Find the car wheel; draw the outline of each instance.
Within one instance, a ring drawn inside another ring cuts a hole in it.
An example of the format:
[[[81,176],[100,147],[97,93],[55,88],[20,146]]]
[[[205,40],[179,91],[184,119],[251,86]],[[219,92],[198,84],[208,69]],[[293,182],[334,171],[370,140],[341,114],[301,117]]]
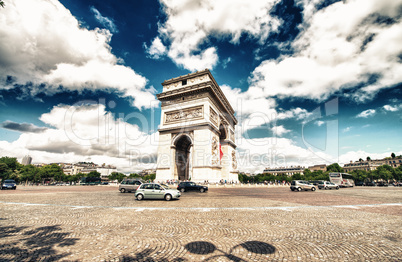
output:
[[[301,191],[302,190],[299,186],[297,189],[297,191]]]
[[[185,188],[181,188],[180,190],[181,192],[185,192]]]
[[[326,190],[329,188],[325,187],[323,188]]]
[[[291,191],[294,191],[293,187],[292,189],[291,187]]]
[[[121,188],[120,191],[121,193],[125,193],[126,191],[126,189],[125,188]]]
[[[173,198],[172,197],[170,194],[166,194],[165,196],[165,200],[168,201],[169,201]]]
[[[142,194],[138,194],[136,198],[139,202],[140,201],[144,199],[144,196]]]
[[[337,185],[336,190],[339,190],[339,186],[338,187]]]
[[[200,191],[202,193],[206,190],[203,188],[201,188]]]
[[[313,187],[312,186],[311,191],[315,191],[316,189],[317,188]]]

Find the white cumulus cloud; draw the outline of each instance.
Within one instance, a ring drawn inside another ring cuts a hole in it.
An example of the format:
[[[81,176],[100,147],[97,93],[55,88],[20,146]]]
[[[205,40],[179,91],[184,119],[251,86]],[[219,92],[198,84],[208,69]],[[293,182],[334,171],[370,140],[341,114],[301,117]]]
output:
[[[93,162],[111,164],[119,167],[119,171],[130,172],[156,167],[156,157],[158,133],[149,134],[142,132],[137,125],[133,125],[123,121],[123,119],[115,119],[113,115],[105,110],[105,106],[100,104],[88,105],[56,106],[49,112],[41,115],[40,120],[50,127],[37,132],[23,132],[18,139],[12,142],[0,141],[0,150],[3,155],[15,156],[19,159],[28,154],[34,157],[34,163],[71,162],[85,161],[89,156]]]
[[[266,96],[293,97],[303,97],[317,99],[325,99],[336,92],[362,84],[363,86],[355,95],[354,99],[363,100],[370,99],[379,89],[392,87],[402,81],[402,65],[399,58],[402,51],[402,22],[399,11],[402,7],[402,0],[349,0],[332,4],[325,8],[319,10],[315,8],[319,1],[299,1],[304,9],[304,19],[299,36],[291,45],[295,54],[282,56],[275,60],[265,60],[253,72],[251,78],[251,89],[260,90]]]
[[[0,77],[4,79],[8,76],[12,76],[14,80],[13,84],[24,85],[28,83],[33,83],[32,94],[37,92],[54,93],[59,91],[59,85],[66,89],[80,91],[84,89],[99,90],[114,89],[119,91],[122,96],[130,97],[134,99],[133,105],[139,108],[148,108],[156,104],[153,89],[146,89],[147,79],[137,73],[129,67],[119,64],[120,60],[111,51],[110,42],[112,35],[108,29],[98,29],[90,30],[81,27],[78,21],[65,7],[55,0],[15,0],[7,3],[7,7],[0,11],[0,34],[2,41],[0,41]],[[12,88],[9,86],[0,86],[0,88]]]
[[[270,10],[279,0],[256,0],[252,1],[234,0],[223,0],[219,1],[209,0],[194,1],[192,0],[162,0],[160,1],[167,16],[167,21],[159,26],[159,36],[167,42],[169,42],[167,54],[176,64],[192,71],[208,68],[213,68],[218,61],[218,56],[216,47],[210,46],[205,49],[201,49],[200,44],[208,44],[208,37],[229,37],[231,42],[235,44],[239,42],[240,38],[243,34],[256,39],[261,43],[265,41],[271,32],[275,32],[278,28],[281,22],[279,19],[270,16]],[[156,46],[155,39],[151,47]]]
[[[374,109],[370,109],[363,111],[356,116],[356,117],[361,118],[367,118],[374,115],[376,112],[376,110]]]

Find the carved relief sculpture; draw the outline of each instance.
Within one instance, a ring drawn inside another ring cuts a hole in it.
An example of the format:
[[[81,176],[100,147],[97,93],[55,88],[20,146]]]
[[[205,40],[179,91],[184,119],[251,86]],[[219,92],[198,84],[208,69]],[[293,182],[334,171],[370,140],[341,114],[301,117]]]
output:
[[[236,153],[233,149],[232,154],[232,167],[235,171],[237,168],[237,162],[236,157]]]
[[[212,146],[211,150],[212,158],[212,164],[214,165],[218,165],[219,163],[219,147],[217,137],[214,136],[212,139]]]
[[[197,107],[190,108],[183,110],[179,110],[165,113],[165,123],[178,122],[185,120],[201,119],[203,116],[203,108],[204,107],[201,106]]]
[[[215,124],[218,126],[218,115],[211,107],[210,109],[210,120]]]

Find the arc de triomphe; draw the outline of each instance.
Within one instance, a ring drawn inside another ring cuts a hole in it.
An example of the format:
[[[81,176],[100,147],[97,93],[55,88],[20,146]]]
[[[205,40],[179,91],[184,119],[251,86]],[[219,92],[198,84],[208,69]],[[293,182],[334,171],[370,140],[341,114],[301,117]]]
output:
[[[206,180],[210,182],[217,182],[221,180],[237,182],[238,178],[235,137],[235,127],[237,123],[233,109],[209,70],[204,70],[167,80],[162,83],[163,91],[156,96],[161,102],[161,121],[159,131],[158,160],[155,181],[178,180],[190,180],[196,182],[202,182]]]

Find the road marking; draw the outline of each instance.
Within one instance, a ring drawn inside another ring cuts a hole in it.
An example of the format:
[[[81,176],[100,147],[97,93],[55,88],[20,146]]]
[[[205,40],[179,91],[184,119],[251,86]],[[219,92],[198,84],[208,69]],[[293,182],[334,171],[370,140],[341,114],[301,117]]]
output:
[[[402,203],[393,203],[371,204],[343,205],[321,206],[290,206],[268,207],[132,207],[134,206],[128,207],[104,206],[88,206],[66,205],[51,204],[41,203],[30,203],[12,202],[0,201],[0,203],[5,204],[13,205],[34,206],[40,206],[63,207],[68,207],[73,209],[90,208],[109,208],[127,210],[136,210],[137,212],[157,210],[197,210],[203,212],[217,211],[228,210],[280,210],[290,212],[296,209],[302,209],[311,208],[315,209],[328,208],[349,208],[358,209],[361,207],[368,207],[391,206],[402,206]]]

